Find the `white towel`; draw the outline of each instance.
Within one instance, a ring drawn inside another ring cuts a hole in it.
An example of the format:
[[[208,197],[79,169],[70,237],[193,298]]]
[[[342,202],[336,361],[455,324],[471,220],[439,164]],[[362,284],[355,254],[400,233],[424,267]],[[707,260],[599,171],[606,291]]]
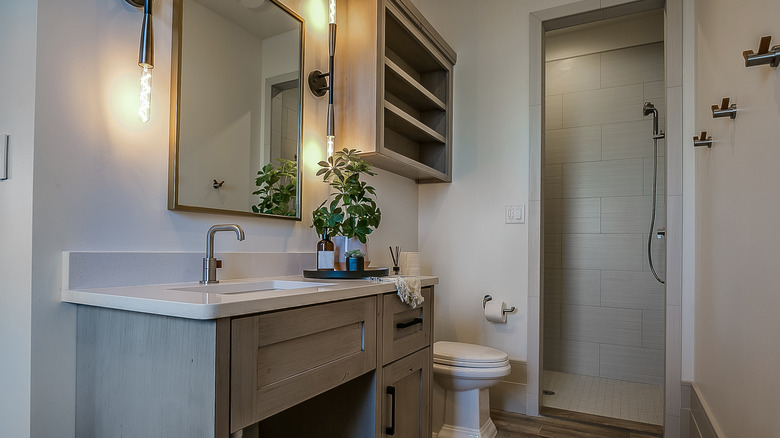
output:
[[[393,282],[397,289],[397,294],[402,302],[415,308],[424,302],[424,298],[421,294],[421,285],[420,278],[415,276],[393,276],[391,277],[369,277],[368,280],[372,282]]]
[[[419,277],[402,277],[394,277],[394,282],[397,288],[397,293],[401,301],[409,305],[413,308],[415,308],[424,302],[424,298],[421,294],[421,283]]]

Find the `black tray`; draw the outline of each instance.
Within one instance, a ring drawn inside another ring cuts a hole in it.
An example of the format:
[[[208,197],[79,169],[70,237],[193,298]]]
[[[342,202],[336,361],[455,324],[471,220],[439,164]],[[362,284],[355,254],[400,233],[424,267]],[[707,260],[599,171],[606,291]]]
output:
[[[335,270],[323,271],[311,269],[304,269],[303,272],[305,278],[336,279],[360,279],[368,277],[383,277],[388,275],[388,268],[372,268],[361,271],[347,271]]]

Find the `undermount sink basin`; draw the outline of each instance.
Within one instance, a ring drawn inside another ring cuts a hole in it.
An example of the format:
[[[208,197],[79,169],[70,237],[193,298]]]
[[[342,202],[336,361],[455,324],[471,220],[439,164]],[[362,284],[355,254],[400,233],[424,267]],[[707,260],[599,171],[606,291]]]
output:
[[[333,283],[305,282],[301,281],[276,280],[271,280],[267,281],[249,282],[244,283],[236,282],[230,282],[211,284],[206,284],[189,287],[171,288],[170,290],[186,291],[204,293],[226,294],[286,290],[319,287],[333,285]]]

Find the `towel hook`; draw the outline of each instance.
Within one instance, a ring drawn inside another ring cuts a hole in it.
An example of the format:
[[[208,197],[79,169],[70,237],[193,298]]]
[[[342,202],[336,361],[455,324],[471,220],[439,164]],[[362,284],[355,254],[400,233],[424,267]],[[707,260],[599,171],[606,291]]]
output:
[[[729,107],[730,98],[724,97],[719,108],[718,105],[712,105],[712,110],[713,118],[717,118],[730,117],[731,119],[735,119],[737,115],[737,105],[732,103]]]
[[[483,310],[486,306],[487,302],[492,301],[493,297],[488,294],[483,296]],[[512,313],[515,312],[516,308],[517,307],[513,306],[502,310],[504,314],[508,313]]]
[[[215,178],[212,185],[214,189],[218,189],[222,187],[225,182],[224,180],[220,182],[218,182]]]
[[[750,50],[743,51],[743,56],[745,60],[745,67],[749,67],[768,64],[775,69],[780,63],[780,45],[774,45],[770,51],[771,36],[763,36],[760,40],[757,54]]]
[[[710,149],[712,147],[712,143],[713,141],[711,136],[707,138],[707,133],[706,131],[702,131],[699,137],[693,137],[694,143],[694,147],[697,147],[706,146]]]

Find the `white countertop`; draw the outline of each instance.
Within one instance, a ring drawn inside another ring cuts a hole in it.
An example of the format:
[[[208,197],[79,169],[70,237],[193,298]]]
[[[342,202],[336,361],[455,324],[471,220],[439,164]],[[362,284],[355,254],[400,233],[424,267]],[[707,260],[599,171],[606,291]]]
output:
[[[70,289],[63,286],[62,295],[62,302],[194,319],[214,319],[263,312],[392,292],[396,289],[391,277],[384,277],[382,282],[376,282],[363,279],[355,280],[331,279],[310,279],[299,276],[285,276],[224,280],[220,280],[219,288],[229,289],[233,287],[240,289],[250,283],[279,281],[290,282],[312,283],[312,287],[281,290],[266,290],[254,292],[224,293],[216,293],[182,289],[195,289],[208,290],[209,285],[201,285],[197,282],[156,284],[118,287],[78,288]],[[438,277],[422,276],[420,280],[423,287],[438,284]]]

